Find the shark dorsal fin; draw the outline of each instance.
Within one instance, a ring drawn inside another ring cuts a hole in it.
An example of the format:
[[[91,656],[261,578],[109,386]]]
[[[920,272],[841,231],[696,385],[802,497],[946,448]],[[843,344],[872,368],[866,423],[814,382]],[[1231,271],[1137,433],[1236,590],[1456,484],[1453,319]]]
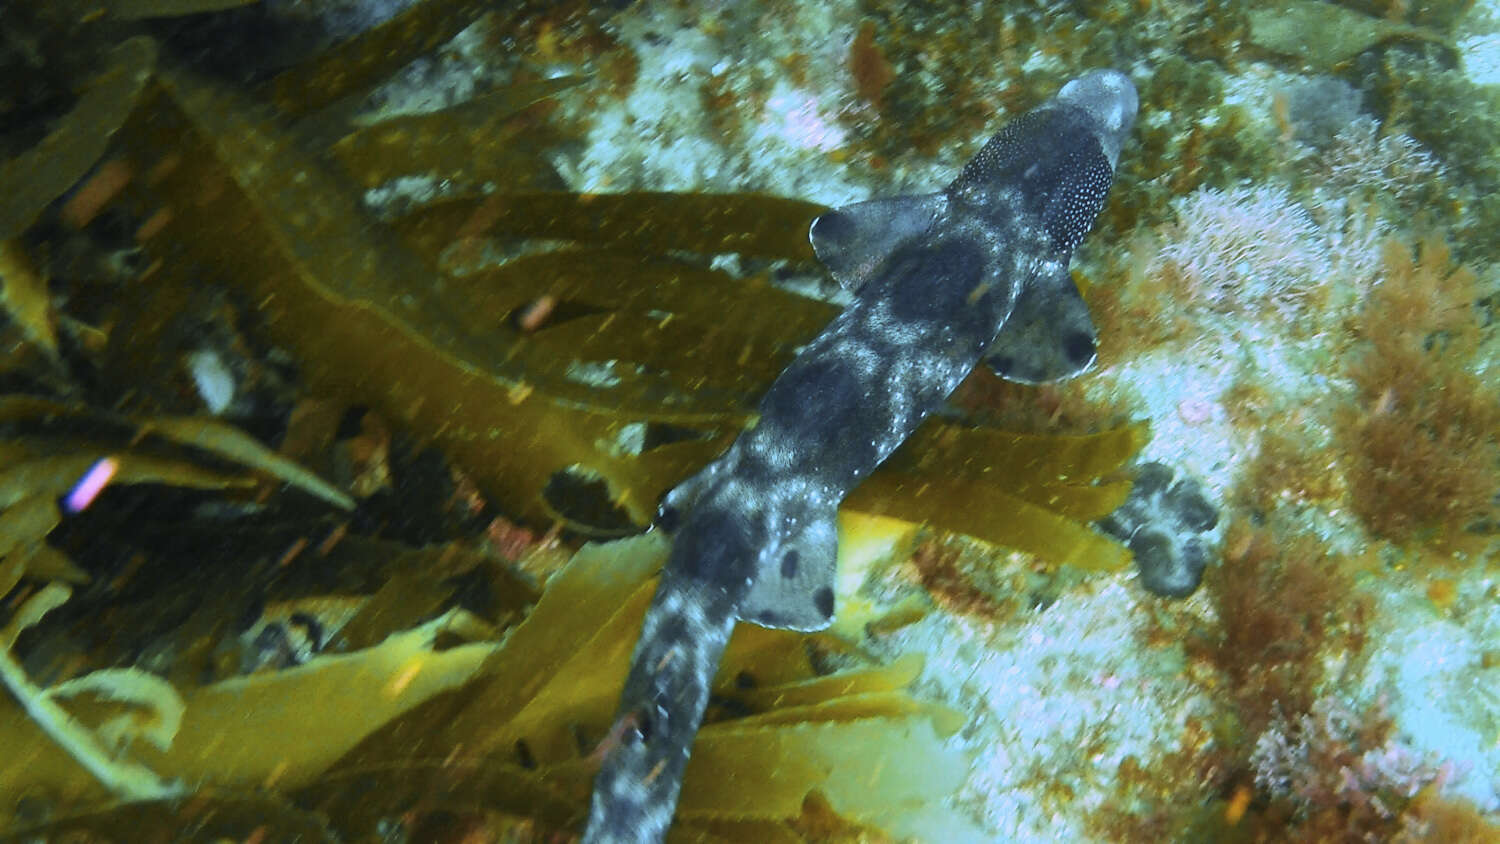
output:
[[[1034,384],[1071,378],[1085,371],[1096,358],[1097,334],[1088,309],[1067,269],[1066,264],[1054,264],[1023,287],[1011,314],[986,352],[985,361],[997,375],[1011,381]]]
[[[816,255],[842,286],[856,292],[894,249],[903,243],[926,232],[947,207],[947,195],[940,193],[904,196],[866,201],[831,210],[813,221],[808,235]]]

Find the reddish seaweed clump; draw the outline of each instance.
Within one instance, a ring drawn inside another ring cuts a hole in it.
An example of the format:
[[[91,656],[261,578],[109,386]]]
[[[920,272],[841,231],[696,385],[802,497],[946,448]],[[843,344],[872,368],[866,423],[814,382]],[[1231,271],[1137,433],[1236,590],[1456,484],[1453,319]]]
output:
[[[1341,427],[1350,451],[1347,473],[1352,507],[1374,534],[1399,542],[1434,534],[1449,536],[1488,514],[1500,485],[1500,394],[1470,370],[1479,342],[1474,273],[1464,267],[1450,268],[1448,248],[1438,239],[1428,239],[1415,260],[1406,246],[1391,240],[1384,245],[1384,279],[1372,289],[1363,308],[1361,332],[1368,348],[1347,369],[1357,391],[1357,408],[1346,414]]]
[[[1357,657],[1363,645],[1364,629],[1370,613],[1369,599],[1354,589],[1347,568],[1316,539],[1310,536],[1284,537],[1240,524],[1232,525],[1225,540],[1224,563],[1209,570],[1205,583],[1221,624],[1221,633],[1206,655],[1226,676],[1233,709],[1244,735],[1259,735],[1279,712],[1301,713],[1309,710],[1326,675],[1324,654],[1331,645]]]
[[[862,24],[851,46],[848,60],[850,70],[854,78],[859,96],[878,110],[882,109],[885,89],[896,77],[895,70],[875,40],[875,23],[867,19]]]

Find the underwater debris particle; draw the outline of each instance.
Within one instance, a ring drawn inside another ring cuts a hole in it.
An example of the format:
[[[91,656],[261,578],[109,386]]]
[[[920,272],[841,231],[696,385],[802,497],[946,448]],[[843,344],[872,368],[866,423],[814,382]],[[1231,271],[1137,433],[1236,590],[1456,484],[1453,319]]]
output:
[[[613,360],[603,361],[574,361],[569,364],[564,376],[581,384],[597,388],[609,388],[618,386],[621,382],[621,377],[615,372],[618,361]]]
[[[1437,609],[1447,611],[1458,597],[1457,586],[1454,580],[1450,578],[1437,578],[1429,582],[1425,591],[1428,598]]]
[[[556,309],[558,302],[557,297],[547,294],[538,298],[518,311],[515,317],[518,329],[524,333],[531,333],[541,328]]]
[[[1199,426],[1211,422],[1214,418],[1216,407],[1212,402],[1197,398],[1188,398],[1178,403],[1177,408],[1178,417],[1186,424],[1190,426]]]
[[[70,513],[77,513],[87,508],[115,475],[119,468],[119,461],[112,457],[104,457],[94,463],[64,499],[64,509]]]
[[[1254,793],[1252,789],[1242,784],[1236,788],[1224,810],[1224,817],[1227,824],[1234,826],[1243,818],[1249,806]]]
[[[80,230],[94,219],[100,211],[114,199],[133,177],[133,168],[126,162],[119,159],[112,159],[101,164],[95,171],[64,203],[59,212],[59,217],[66,223]]]
[[[144,243],[162,232],[171,221],[173,216],[172,211],[166,207],[158,210],[145,220],[136,230],[135,237],[137,242]]]
[[[210,414],[217,416],[227,410],[237,391],[236,380],[223,358],[215,349],[205,348],[190,352],[186,357],[187,367],[200,398]]]

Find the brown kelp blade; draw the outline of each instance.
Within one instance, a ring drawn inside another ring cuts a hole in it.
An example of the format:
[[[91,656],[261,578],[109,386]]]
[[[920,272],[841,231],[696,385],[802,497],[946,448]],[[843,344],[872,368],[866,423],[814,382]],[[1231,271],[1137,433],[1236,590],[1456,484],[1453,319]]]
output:
[[[597,480],[609,503],[635,524],[644,524],[660,495],[730,440],[748,416],[747,410],[793,353],[831,317],[832,307],[682,260],[682,253],[730,252],[784,258],[806,257],[805,225],[818,206],[763,197],[678,194],[588,195],[527,193],[437,204],[399,222],[415,251],[373,224],[355,200],[356,190],[268,114],[226,90],[182,73],[166,73],[164,111],[153,127],[177,123],[175,144],[193,151],[156,188],[178,212],[159,237],[194,257],[159,269],[155,294],[168,299],[191,286],[194,262],[212,267],[260,307],[259,317],[274,340],[294,352],[314,388],[352,404],[366,404],[438,442],[506,510],[534,519],[563,517],[566,503],[547,493],[561,474]],[[921,463],[917,484],[885,484],[883,512],[901,514],[901,498],[921,491],[935,503],[966,499],[975,485],[997,502],[1017,498],[1058,512],[1053,523],[1074,525],[1065,538],[1056,529],[1025,541],[1027,549],[1062,548],[1067,559],[1093,558],[1109,544],[1072,520],[1098,517],[1121,492],[1095,483],[1103,465],[1117,465],[1133,440],[1113,434],[1082,442],[1018,439],[949,427],[948,439]],[[577,243],[454,277],[433,267],[452,256],[442,245],[483,235]],[[951,529],[978,532],[995,519],[968,507],[953,515],[937,504],[907,513]],[[1011,544],[1018,537],[983,529],[982,537]],[[159,297],[148,319],[172,311]],[[120,359],[144,358],[149,349],[139,348]],[[129,333],[132,338],[151,338],[150,328]],[[980,471],[990,460],[1005,471]]]
[[[563,77],[512,85],[440,111],[395,117],[350,131],[333,145],[331,151],[360,185],[372,189],[400,176],[417,175],[456,185],[488,185],[504,191],[538,190],[558,187],[560,182],[544,154],[546,148],[532,136],[545,134],[546,128],[511,119],[524,109],[587,80],[583,77]],[[518,142],[520,134],[527,134],[526,142]]]
[[[118,841],[122,829],[138,840],[180,840],[188,828],[199,841],[296,841],[308,844],[332,844],[342,839],[327,826],[325,817],[300,809],[275,794],[248,790],[236,792],[201,789],[188,800],[179,799],[108,804],[6,830],[8,840]]]
[[[517,795],[538,794],[539,823],[557,824],[570,804],[573,824],[581,820],[591,777],[589,755],[595,742],[607,739],[633,643],[667,546],[656,534],[585,547],[549,583],[533,613],[514,630],[471,682],[395,720],[339,762],[320,783],[306,790],[318,807],[343,813],[358,794],[398,793],[403,804],[425,793],[438,801],[474,807],[499,783],[514,783]],[[807,660],[807,636],[744,625],[736,632],[715,683],[716,698],[727,702],[712,709],[702,734],[684,793],[684,818],[743,823],[795,818],[808,792],[821,788],[841,814],[865,820],[945,796],[968,764],[961,753],[946,747],[943,738],[962,725],[965,716],[939,705],[917,701],[903,690],[921,670],[920,658],[819,676]],[[945,766],[949,774],[912,779],[909,767]],[[802,743],[818,748],[805,764],[792,760]],[[496,807],[515,812],[515,800],[496,794]],[[852,766],[830,764],[834,757],[861,760]],[[724,790],[722,780],[753,786]]]
[[[24,231],[48,204],[72,187],[98,161],[110,139],[131,114],[154,68],[157,51],[153,40],[140,35],[122,42],[106,56],[107,68],[89,84],[71,110],[40,143],[13,159],[0,163],[0,241],[12,238]]]
[[[371,405],[434,439],[473,471],[488,493],[513,512],[540,515],[540,494],[554,474],[570,466],[583,466],[606,481],[617,504],[637,522],[644,521],[660,492],[680,478],[660,475],[628,448],[629,431],[649,422],[691,426],[710,439],[732,433],[743,416],[750,380],[741,370],[768,367],[777,356],[768,339],[789,316],[781,306],[738,320],[688,321],[626,308],[601,317],[590,327],[562,322],[526,335],[511,323],[515,294],[471,295],[475,282],[447,278],[374,226],[356,203],[352,189],[269,118],[226,91],[182,74],[165,74],[167,98],[137,141],[161,143],[175,128],[174,147],[202,144],[154,187],[175,211],[158,238],[186,248],[192,259],[163,265],[153,280],[155,301],[142,301],[142,318],[151,322],[129,333],[120,360],[146,359],[154,329],[187,293],[193,260],[209,265],[258,304],[266,331],[305,362],[304,374],[315,387],[351,402]],[[624,277],[645,290],[663,272],[682,274],[685,283],[714,286],[729,301],[740,285],[723,274],[645,268]],[[703,383],[703,367],[685,367],[686,375],[637,362],[666,363],[674,356],[716,360],[720,384]],[[585,253],[562,271],[587,276],[590,256]],[[782,306],[797,300],[779,291],[771,295]],[[595,286],[612,284],[617,276],[597,275]],[[809,302],[806,313],[828,312]]]
[[[500,194],[482,200],[442,203],[414,212],[412,225],[435,225],[450,231],[461,221],[472,218],[480,222],[466,229],[467,234],[493,233],[517,237],[572,240],[613,246],[643,254],[661,254],[671,249],[710,255],[732,252],[743,256],[811,262],[814,258],[807,233],[812,220],[827,208],[814,203],[759,194],[722,194],[635,192],[618,194],[540,193]]]
[[[381,24],[324,52],[314,59],[281,73],[269,85],[270,98],[282,113],[294,115],[318,109],[348,95],[368,88],[417,58],[432,51],[452,38],[494,7],[493,3],[476,0],[427,0],[412,5],[404,11]]]
[[[128,20],[173,17],[219,11],[250,5],[259,0],[105,0],[100,4],[106,7],[109,15],[116,18]]]

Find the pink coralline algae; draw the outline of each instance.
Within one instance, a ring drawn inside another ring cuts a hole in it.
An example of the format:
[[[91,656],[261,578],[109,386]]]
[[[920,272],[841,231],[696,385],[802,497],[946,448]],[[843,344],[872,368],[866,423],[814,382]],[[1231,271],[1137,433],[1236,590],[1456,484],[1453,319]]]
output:
[[[1151,270],[1177,273],[1195,298],[1216,310],[1236,310],[1241,303],[1266,299],[1286,307],[1294,305],[1308,285],[1330,261],[1318,228],[1311,215],[1282,188],[1264,186],[1229,190],[1203,189],[1173,203],[1178,221],[1163,228],[1167,239],[1151,263]]]
[[[1257,739],[1251,759],[1257,786],[1272,797],[1288,800],[1306,814],[1337,808],[1347,813],[1352,825],[1394,820],[1423,788],[1455,778],[1452,766],[1416,751],[1390,735],[1391,726],[1379,702],[1361,716],[1329,697],[1315,701],[1309,712],[1290,719],[1280,713]]]
[[[1176,220],[1160,229],[1163,242],[1147,264],[1147,273],[1173,276],[1193,303],[1220,312],[1248,312],[1268,306],[1288,318],[1302,312],[1310,296],[1338,280],[1360,290],[1371,284],[1379,266],[1379,239],[1386,227],[1382,220],[1339,199],[1320,200],[1310,208],[1297,201],[1283,187],[1265,185],[1227,190],[1203,189],[1173,202]]]

